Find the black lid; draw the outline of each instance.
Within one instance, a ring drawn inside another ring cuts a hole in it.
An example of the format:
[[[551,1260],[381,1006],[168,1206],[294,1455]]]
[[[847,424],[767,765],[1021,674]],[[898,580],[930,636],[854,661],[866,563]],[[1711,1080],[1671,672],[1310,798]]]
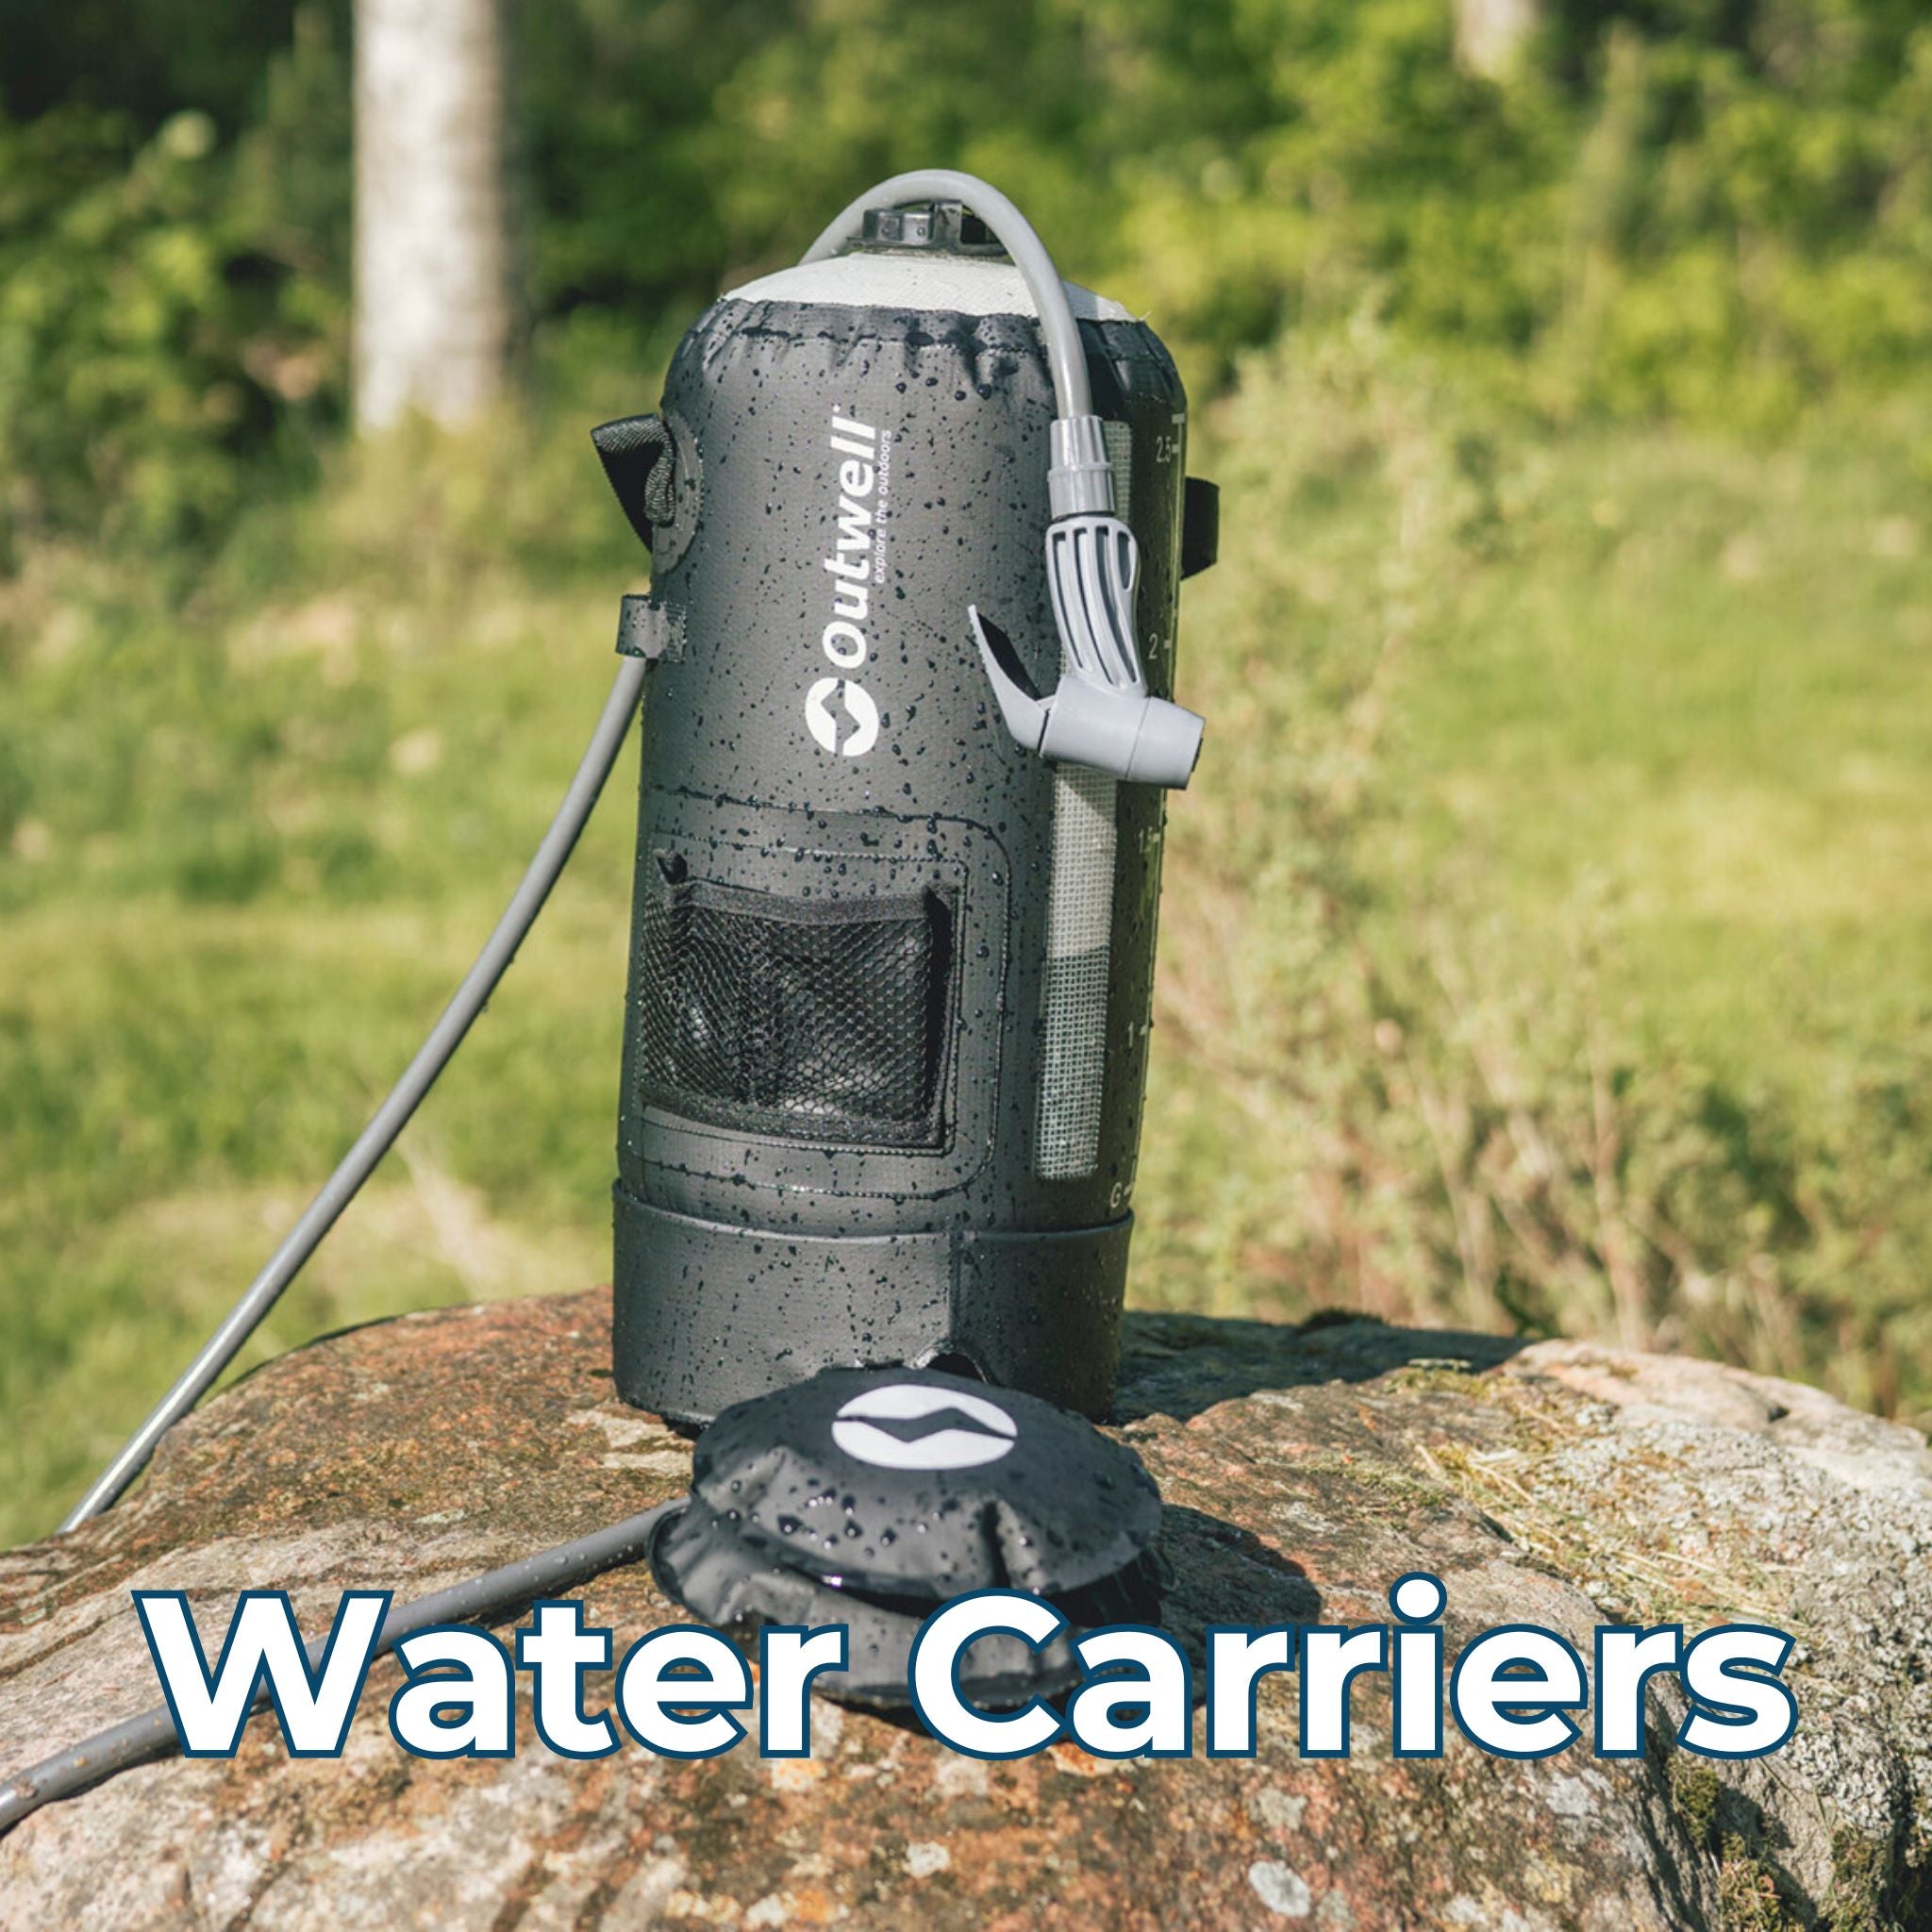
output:
[[[846,1701],[904,1706],[910,1645],[922,1621],[940,1601],[981,1589],[1017,1589],[1050,1600],[1071,1626],[1036,1654],[1016,1635],[989,1634],[971,1646],[959,1664],[961,1690],[991,1707],[1064,1690],[1082,1674],[1071,1642],[1096,1624],[1153,1620],[1159,1579],[1151,1549],[1162,1521],[1158,1492],[1135,1454],[1080,1419],[1035,1399],[934,1371],[836,1369],[724,1411],[696,1445],[692,1504],[658,1535],[651,1562],[663,1588],[705,1621],[751,1642],[760,1624],[848,1625],[848,1668],[822,1680],[827,1693]]]
[[[1158,1492],[1135,1454],[1080,1419],[1030,1397],[941,1372],[896,1370],[828,1370],[805,1382],[724,1410],[698,1441],[692,1468],[695,1496],[780,1561],[837,1586],[939,1601],[975,1589],[1012,1588],[1050,1596],[1084,1589],[1127,1565],[1152,1543],[1161,1520]]]

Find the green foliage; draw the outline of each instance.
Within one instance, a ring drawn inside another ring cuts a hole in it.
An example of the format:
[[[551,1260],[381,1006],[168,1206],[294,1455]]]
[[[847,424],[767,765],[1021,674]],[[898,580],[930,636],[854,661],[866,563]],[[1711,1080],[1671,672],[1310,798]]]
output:
[[[1932,24],[1895,1],[1557,10],[1515,77],[1501,87],[1458,70],[1448,0],[1068,0],[905,9],[883,0],[852,0],[758,19],[724,72],[701,62],[687,101],[650,124],[654,160],[704,227],[687,259],[721,273],[793,254],[858,181],[941,156],[1011,182],[1079,271],[1147,308],[1210,378],[1285,326],[1331,326],[1369,300],[1398,334],[1480,363],[1489,378],[1555,411],[1786,422],[1801,400],[1841,384],[1881,389],[1909,373],[1932,341],[1923,290],[1932,270]],[[648,85],[642,29],[607,0],[612,60],[588,85],[605,98]],[[641,223],[628,172],[620,167],[557,225],[579,254],[614,265],[622,253],[592,239],[601,199],[618,194]],[[646,305],[658,293],[648,250],[631,250],[634,271],[609,292]]]
[[[339,42],[346,36],[350,0],[144,0],[136,8],[121,0],[0,0],[0,42],[8,56],[0,68],[0,110],[17,120],[32,120],[58,105],[78,105],[121,112],[148,133],[184,105],[202,108],[229,129],[239,125],[258,107],[263,71],[288,49],[295,14],[322,9]]]
[[[1932,1244],[1932,906],[1911,881],[1932,854],[1927,487],[1916,418],[1821,417],[1769,479],[1746,445],[1626,431],[1612,438],[1512,432],[1379,327],[1253,364],[1205,461],[1229,492],[1222,568],[1191,592],[1185,691],[1214,722],[1215,761],[1172,810],[1150,1141],[1142,1168],[1140,1291],[1290,1315],[1332,1298],[1384,1315],[1689,1348],[1830,1387],[1857,1403],[1924,1414],[1932,1336],[1922,1291]]]
[[[895,0],[561,1],[512,11],[531,317],[541,325],[590,315],[628,332],[647,364],[717,287],[789,258],[866,180],[938,158],[992,175],[1015,189],[1074,271],[1154,314],[1205,391],[1284,328],[1330,329],[1367,306],[1399,340],[1428,346],[1507,403],[1559,419],[1668,417],[1779,431],[1816,395],[1884,391],[1913,379],[1932,346],[1932,25],[1910,0],[1555,0],[1515,74],[1500,86],[1457,66],[1450,0],[993,0],[906,8]],[[106,528],[149,546],[219,527],[277,458],[304,470],[314,427],[335,416],[343,379],[349,189],[344,0],[160,9],[110,51],[98,0],[55,13],[0,0],[0,26],[35,57],[0,87],[0,454],[9,480],[0,531]]]
[[[0,570],[34,537],[92,532],[146,554],[225,528],[274,460],[300,465],[314,429],[335,416],[341,385],[346,257],[346,107],[342,64],[317,15],[305,15],[293,47],[273,65],[259,118],[237,142],[225,144],[209,114],[183,107],[142,140],[123,112],[72,104],[22,123],[0,122]]]
[[[1932,323],[1921,295],[1932,258],[1932,159],[1923,137],[1932,114],[1932,24],[1909,7],[1757,7],[1734,44],[1700,40],[1684,21],[1645,38],[1620,22],[1604,41],[1601,94],[1578,158],[1569,207],[1566,379],[1577,397],[1619,412],[1661,408],[1707,420],[1727,413],[1784,424],[1802,400],[1837,385],[1871,391],[1894,384],[1923,361]]]

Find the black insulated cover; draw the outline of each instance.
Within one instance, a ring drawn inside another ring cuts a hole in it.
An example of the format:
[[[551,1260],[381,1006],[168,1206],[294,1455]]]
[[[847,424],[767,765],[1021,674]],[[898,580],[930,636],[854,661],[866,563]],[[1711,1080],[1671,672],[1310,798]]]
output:
[[[1081,907],[1083,944],[1055,963],[1056,851],[1077,823],[1058,770],[1011,739],[979,659],[968,608],[995,613],[1035,690],[1054,691],[1063,664],[1045,565],[1054,394],[1037,320],[1012,310],[1013,273],[974,256],[891,250],[812,263],[793,290],[723,298],[688,334],[674,358],[658,413],[671,443],[672,523],[651,523],[652,602],[676,608],[683,641],[656,658],[641,716],[636,896],[619,1107],[613,1367],[625,1401],[687,1424],[838,1364],[961,1360],[991,1380],[1097,1417],[1112,1396],[1147,1062],[1164,800],[1142,785],[1080,806],[1111,824],[1058,869],[1061,941]],[[1080,322],[1095,413],[1128,433],[1113,440],[1141,561],[1135,625],[1149,694],[1173,694],[1187,401],[1170,356],[1145,325],[1118,318]],[[924,916],[818,928],[795,916],[806,901],[875,912],[888,902],[922,902]],[[1079,1157],[1048,1173],[1040,1160],[1041,1111],[1078,1122]],[[666,892],[658,861],[682,855],[691,890]],[[928,283],[958,307],[903,306]],[[1060,1026],[1074,987],[1083,1024]]]
[[[979,1590],[1016,1590],[1046,1598],[1073,1626],[1039,1654],[1011,1635],[982,1638],[961,1662],[961,1690],[988,1707],[1018,1704],[1071,1686],[1081,1674],[1069,1640],[1103,1623],[1152,1620],[1158,1594],[1151,1550],[1162,1520],[1158,1492],[1135,1454],[1076,1417],[1036,1399],[937,1371],[830,1369],[801,1384],[727,1408],[696,1444],[692,1505],[660,1534],[653,1557],[660,1583],[703,1620],[754,1643],[760,1624],[847,1624],[849,1670],[818,1679],[831,1696],[904,1707],[909,1646],[922,1620],[944,1600]]]

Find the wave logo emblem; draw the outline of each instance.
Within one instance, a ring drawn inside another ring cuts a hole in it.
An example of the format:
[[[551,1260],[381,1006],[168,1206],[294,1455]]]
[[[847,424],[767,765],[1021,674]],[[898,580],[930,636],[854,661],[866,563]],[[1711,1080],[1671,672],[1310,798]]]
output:
[[[841,1407],[830,1428],[835,1444],[850,1457],[874,1466],[898,1470],[943,1472],[980,1467],[1008,1455],[1018,1435],[1014,1420],[993,1402],[978,1395],[931,1386],[906,1383],[883,1385],[857,1395]]]
[[[880,720],[876,703],[858,680],[827,676],[811,685],[805,701],[806,722],[814,740],[823,750],[852,758],[862,757],[874,747],[879,735]],[[832,708],[835,697],[841,702],[841,715],[835,715]],[[841,725],[845,733],[841,742]]]

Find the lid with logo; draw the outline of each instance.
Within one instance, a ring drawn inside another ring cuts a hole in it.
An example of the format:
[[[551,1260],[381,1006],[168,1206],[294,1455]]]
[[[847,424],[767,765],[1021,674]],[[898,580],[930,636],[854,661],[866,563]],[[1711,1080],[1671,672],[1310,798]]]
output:
[[[661,1584],[706,1621],[721,1626],[844,1622],[851,1627],[851,1667],[830,1694],[877,1702],[905,1702],[905,1658],[919,1623],[940,1601],[980,1590],[1015,1590],[1048,1598],[1068,1620],[1069,1630],[1037,1654],[1016,1636],[988,1636],[974,1645],[960,1681],[985,1702],[1024,1698],[1078,1677],[1070,1640],[1098,1623],[1147,1620],[1158,1591],[1150,1553],[1162,1519],[1158,1491],[1135,1453],[1077,1417],[1033,1398],[936,1371],[830,1369],[796,1386],[725,1409],[696,1444],[691,1506],[659,1536],[652,1559]]]
[[[939,1371],[826,1370],[805,1383],[725,1410],[698,1441],[692,1485],[698,1503],[732,1519],[739,1534],[809,1574],[939,1601],[979,1588],[1049,1592],[1081,1589],[1132,1561],[1158,1532],[1159,1494],[1134,1452],[1074,1417],[1033,1398]]]

